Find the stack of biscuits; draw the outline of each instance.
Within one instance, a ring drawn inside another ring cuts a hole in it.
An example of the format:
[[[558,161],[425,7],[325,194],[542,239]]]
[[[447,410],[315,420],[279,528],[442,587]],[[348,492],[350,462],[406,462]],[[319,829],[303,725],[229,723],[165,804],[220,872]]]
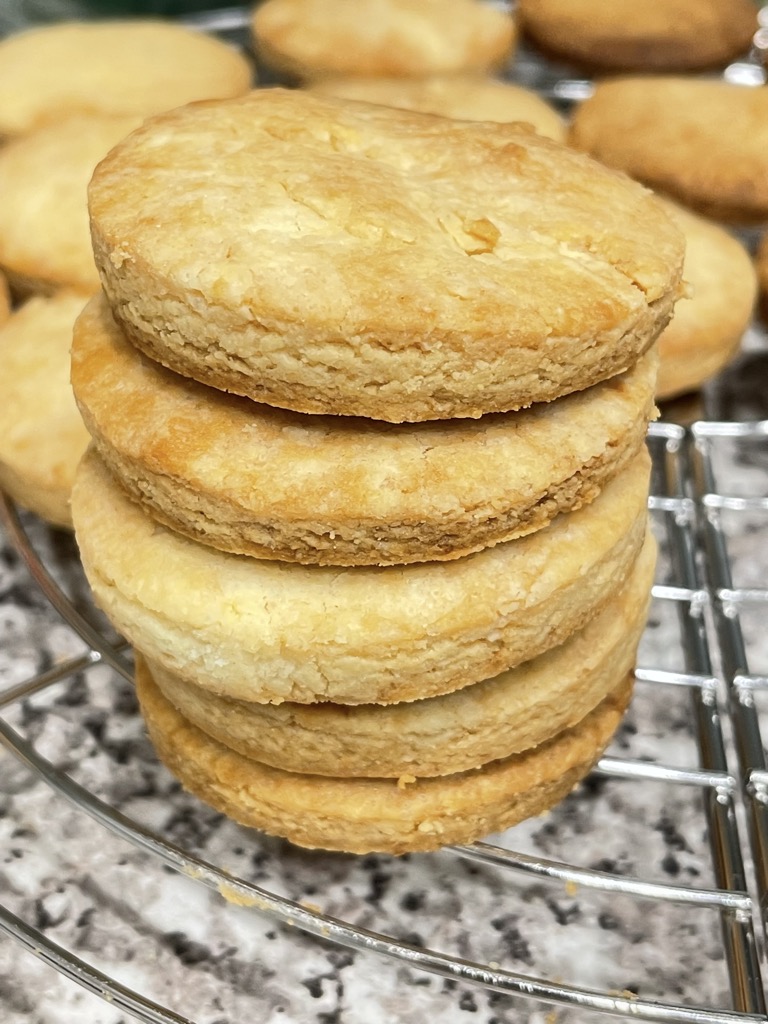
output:
[[[668,322],[681,289],[682,235],[648,190],[519,124],[467,123],[303,92],[269,89],[236,99],[195,104],[151,119],[110,152],[94,173],[89,195],[94,252],[103,287],[76,323],[72,357],[73,390],[94,444],[79,469],[71,506],[84,567],[98,603],[136,649],[139,700],[158,754],[188,789],[239,821],[310,848],[400,853],[471,841],[549,808],[583,778],[608,743],[629,700],[636,647],[645,621],[655,558],[647,524],[647,423],[654,414],[655,339]]]

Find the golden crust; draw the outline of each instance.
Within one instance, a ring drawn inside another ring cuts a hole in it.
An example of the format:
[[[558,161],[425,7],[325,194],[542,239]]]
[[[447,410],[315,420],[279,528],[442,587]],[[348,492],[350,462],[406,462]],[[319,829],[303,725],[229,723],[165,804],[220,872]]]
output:
[[[655,544],[650,536],[629,578],[614,599],[585,627],[556,648],[501,675],[444,696],[390,705],[281,704],[261,705],[221,697],[181,680],[156,664],[148,663],[155,682],[183,717],[217,741],[244,756],[287,771],[342,777],[424,777],[465,771],[536,746],[582,720],[633,669],[637,645],[646,620],[655,563]]]
[[[239,95],[251,86],[252,72],[248,62],[233,48],[212,37],[166,21],[65,22],[32,28],[0,41],[0,135],[18,136],[75,114],[136,115],[140,118],[196,100]]]
[[[687,246],[683,273],[692,295],[678,300],[672,320],[658,340],[660,359],[656,397],[666,399],[697,388],[725,366],[736,350],[750,322],[757,294],[757,277],[748,252],[739,241],[722,228],[666,200],[664,205],[686,235]]]
[[[657,77],[644,76],[623,78],[598,83],[592,96],[575,111],[570,134],[571,143],[607,164],[713,218],[738,223],[758,223],[768,218],[768,89],[740,86],[717,80],[665,76]]]
[[[120,632],[151,659],[191,682],[229,696],[260,702],[390,703],[445,693],[494,675],[557,645],[586,623],[621,585],[642,546],[647,519],[648,455],[644,450],[590,505],[557,518],[544,530],[454,561],[382,568],[302,566],[221,553],[158,526],[114,483],[93,452],[81,462],[73,492],[72,509],[83,565],[95,598]]]
[[[396,425],[283,412],[220,392],[178,376],[144,358],[126,342],[102,298],[93,299],[75,325],[72,358],[72,383],[83,417],[105,463],[153,517],[192,538],[226,551],[317,564],[393,564],[455,557],[543,528],[555,515],[593,500],[606,482],[632,460],[644,442],[647,423],[652,416],[657,358],[649,352],[632,371],[561,400],[512,414],[428,424]]]
[[[516,37],[515,24],[509,13],[477,0],[267,0],[256,8],[251,25],[260,58],[283,72],[305,79],[341,74],[408,77],[488,70],[499,66],[511,55]]]
[[[565,122],[559,113],[534,91],[511,83],[488,77],[473,75],[452,75],[414,79],[392,78],[363,78],[355,76],[328,78],[312,84],[312,91],[353,100],[380,104],[464,120],[491,121],[505,123],[517,121],[530,123],[538,133],[557,141],[564,141],[566,133]]]
[[[648,3],[638,3],[634,0],[519,0],[517,8],[521,26],[526,33],[547,50],[577,61],[600,68],[643,71],[681,71],[713,67],[748,51],[752,37],[758,28],[757,11],[751,0],[654,0]]]
[[[487,765],[477,770],[399,785],[395,779],[343,779],[288,773],[250,760],[220,744],[186,721],[162,695],[142,660],[138,658],[136,675],[137,693],[151,739],[160,758],[189,791],[238,822],[286,838],[298,845],[353,853],[384,852],[395,854],[432,850],[448,844],[468,843],[490,833],[501,831],[556,804],[585,776],[612,738],[631,696],[631,677],[621,682],[612,694],[577,725],[529,751]]]
[[[0,149],[0,250],[0,261],[17,293],[41,292],[48,294],[62,287],[78,289],[89,295],[99,288],[99,278],[94,264],[89,232],[86,192],[89,179],[96,165],[109,149],[141,122],[135,117],[90,116],[70,118],[12,142]]]
[[[60,293],[50,298],[36,297],[16,311],[0,329],[0,359],[3,369],[0,379],[0,486],[17,502],[55,525],[71,528],[69,500],[76,467],[88,444],[89,437],[76,405],[69,382],[69,354],[73,323],[86,299],[74,293]]]
[[[357,415],[397,422],[467,416],[514,409],[586,387],[631,367],[667,322],[678,289],[684,242],[652,194],[520,125],[463,122],[301,92],[272,89],[224,103],[194,105],[149,121],[100,163],[90,185],[90,205],[95,256],[110,305],[131,340],[148,355],[189,377],[263,402],[305,412]]]

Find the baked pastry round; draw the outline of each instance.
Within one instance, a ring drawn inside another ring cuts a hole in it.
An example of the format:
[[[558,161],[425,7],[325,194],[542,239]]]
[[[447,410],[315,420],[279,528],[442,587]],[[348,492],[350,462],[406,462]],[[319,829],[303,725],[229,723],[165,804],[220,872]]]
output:
[[[512,83],[480,75],[446,75],[415,79],[348,76],[323,79],[312,85],[312,92],[440,115],[462,120],[506,122],[521,121],[530,123],[538,133],[558,141],[564,141],[566,133],[565,123],[559,112],[534,91]]]
[[[424,424],[394,424],[285,412],[212,389],[177,375],[146,359],[125,340],[102,296],[90,302],[75,325],[72,358],[72,385],[86,424],[110,470],[155,519],[192,538],[225,551],[306,563],[337,565],[394,564],[456,557],[540,529],[559,513],[592,501],[605,483],[631,461],[644,443],[647,424],[654,414],[655,350],[644,356],[633,370],[558,401],[510,414]]]
[[[134,115],[143,117],[196,100],[237,95],[251,87],[252,69],[241,53],[217,39],[166,20],[111,20],[98,22],[65,22],[35,27],[13,35],[0,42],[0,137],[21,135],[74,114]]]
[[[669,201],[664,204],[686,236],[687,246],[683,273],[691,294],[678,300],[672,320],[659,338],[659,372],[656,392],[658,399],[668,399],[697,388],[723,368],[734,354],[750,322],[757,294],[757,278],[749,253],[739,241],[721,227]]]
[[[0,149],[0,250],[0,262],[17,294],[50,293],[60,288],[72,288],[90,295],[99,288],[99,278],[94,263],[90,239],[87,206],[87,185],[95,166],[108,150],[141,122],[136,117],[112,117],[95,115],[69,118],[11,142]]]
[[[633,0],[518,0],[517,10],[521,27],[535,42],[553,53],[596,68],[644,71],[682,71],[714,67],[747,52],[758,26],[756,6],[749,0],[654,0],[648,3],[638,3]]]
[[[152,358],[203,383],[296,411],[366,416],[396,422],[469,416],[514,409],[584,388],[630,367],[666,324],[679,288],[684,239],[652,196],[639,186],[518,124],[471,123],[296,91],[269,89],[232,101],[196,104],[151,120],[110,153],[95,171],[89,191],[94,250],[108,301],[131,341]]]
[[[267,0],[255,8],[252,25],[257,51],[262,60],[283,72],[306,80],[336,74],[421,77],[426,75],[488,70],[502,65],[512,53],[516,37],[514,21],[508,12],[480,0]]]
[[[185,720],[156,687],[144,662],[138,658],[136,675],[137,693],[151,739],[161,760],[189,791],[238,822],[286,838],[298,845],[353,853],[384,852],[394,854],[433,850],[448,844],[468,843],[492,832],[498,832],[546,810],[563,798],[588,772],[612,738],[631,696],[631,676],[617,685],[615,691],[577,725],[529,751],[466,772],[414,781],[387,779],[343,779],[284,772],[236,754]]]
[[[598,83],[592,96],[575,109],[570,135],[571,143],[607,164],[713,218],[745,224],[760,222],[768,218],[768,89],[733,84],[720,80],[662,76],[626,77]]]
[[[14,312],[0,329],[0,360],[4,369],[0,377],[0,486],[17,502],[53,524],[71,528],[69,500],[76,467],[88,444],[89,437],[75,402],[69,382],[69,355],[73,324],[85,301],[83,296],[72,293],[60,293],[51,297],[35,297]]]
[[[71,505],[83,566],[95,598],[119,631],[147,657],[187,680],[225,695],[260,702],[390,703],[442,694],[490,677],[559,644],[593,617],[620,587],[642,546],[647,522],[648,455],[644,451],[587,506],[559,517],[544,530],[457,560],[382,568],[303,566],[222,553],[160,527],[124,494],[92,452],[80,464]]]
[[[530,748],[577,724],[633,670],[637,646],[646,621],[655,561],[655,545],[650,537],[623,587],[592,621],[558,647],[503,674],[443,696],[392,705],[258,704],[224,698],[186,682],[156,664],[148,664],[155,683],[183,717],[211,737],[244,756],[286,771],[341,777],[425,777],[465,771]]]

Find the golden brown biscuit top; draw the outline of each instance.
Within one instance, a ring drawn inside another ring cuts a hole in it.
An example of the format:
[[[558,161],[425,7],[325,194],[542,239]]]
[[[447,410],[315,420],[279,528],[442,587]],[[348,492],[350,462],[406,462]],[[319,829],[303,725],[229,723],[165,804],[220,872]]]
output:
[[[255,9],[253,31],[263,58],[301,77],[311,78],[334,74],[421,76],[428,74],[486,70],[501,63],[513,46],[516,34],[513,20],[508,13],[480,0],[268,0]]]
[[[465,120],[485,120],[501,122],[524,121],[533,125],[537,132],[558,141],[563,141],[565,136],[564,122],[558,112],[533,91],[511,83],[479,75],[445,75],[426,78],[388,78],[348,76],[323,79],[312,86],[313,91],[360,101],[377,103]]]
[[[159,287],[235,311],[245,324],[256,319],[272,331],[312,341],[313,358],[323,360],[323,341],[368,336],[392,351],[446,341],[462,347],[481,337],[487,350],[545,346],[553,335],[575,339],[576,348],[600,332],[623,328],[651,303],[676,291],[683,259],[683,238],[647,190],[584,156],[536,135],[528,126],[464,122],[274,88],[229,101],[193,105],[152,119],[114,149],[95,171],[89,192],[94,245],[110,274],[151,278]]]
[[[252,69],[243,56],[220,40],[169,22],[137,20],[84,23],[64,22],[27,30],[0,41],[0,135],[18,135],[71,114],[90,113],[148,115],[195,100],[235,95],[245,92],[251,85]]]

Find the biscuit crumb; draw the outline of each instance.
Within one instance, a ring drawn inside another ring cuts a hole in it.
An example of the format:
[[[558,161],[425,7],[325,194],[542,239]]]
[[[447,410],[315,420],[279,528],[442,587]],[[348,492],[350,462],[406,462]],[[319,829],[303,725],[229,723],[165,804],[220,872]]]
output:
[[[404,774],[399,777],[397,781],[397,785],[398,789],[403,790],[409,785],[413,784],[417,781],[416,777],[410,774]]]

